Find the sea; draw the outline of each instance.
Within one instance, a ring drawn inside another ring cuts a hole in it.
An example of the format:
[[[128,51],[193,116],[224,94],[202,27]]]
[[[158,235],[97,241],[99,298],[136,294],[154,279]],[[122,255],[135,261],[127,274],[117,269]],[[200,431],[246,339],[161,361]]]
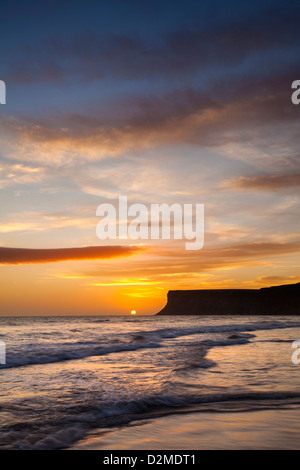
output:
[[[0,317],[0,340],[5,352],[0,369],[0,449],[68,449],[84,439],[95,429],[122,428],[139,421],[156,420],[162,417],[192,411],[204,417],[206,413],[235,413],[274,410],[300,409],[300,366],[292,360],[294,341],[300,340],[300,318],[293,316],[177,316],[22,317]],[[290,426],[300,426],[294,419]]]

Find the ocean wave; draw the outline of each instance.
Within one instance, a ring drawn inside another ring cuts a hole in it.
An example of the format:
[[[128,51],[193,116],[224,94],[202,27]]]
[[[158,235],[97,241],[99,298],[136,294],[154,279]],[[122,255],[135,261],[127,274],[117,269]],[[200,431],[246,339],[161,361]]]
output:
[[[59,342],[51,344],[46,343],[28,344],[18,347],[18,349],[10,349],[9,344],[7,347],[7,363],[0,365],[0,369],[5,369],[9,368],[33,365],[48,364],[70,360],[77,360],[95,356],[100,356],[114,353],[127,352],[151,348],[159,348],[165,340],[169,340],[184,337],[188,337],[193,335],[224,334],[222,338],[201,340],[201,344],[208,349],[215,346],[225,346],[243,344],[247,343],[254,335],[249,332],[264,330],[280,329],[300,327],[300,322],[284,322],[276,321],[271,323],[260,322],[245,324],[210,325],[187,327],[181,327],[163,328],[150,330],[140,330],[128,334],[124,340],[124,333],[115,334],[106,339],[101,338],[88,341],[67,342],[63,343]],[[101,344],[104,340],[107,344]]]
[[[67,448],[86,436],[93,429],[102,429],[122,426],[140,420],[152,419],[163,416],[190,411],[197,412],[225,412],[249,411],[286,408],[300,404],[300,393],[294,393],[287,391],[280,392],[255,392],[233,393],[210,395],[151,395],[127,401],[123,400],[101,403],[97,406],[86,405],[63,407],[56,409],[55,416],[46,420],[38,419],[33,422],[27,422],[24,416],[21,421],[9,426],[4,426],[0,432],[0,449],[33,450],[50,450]]]
[[[165,332],[161,334],[153,333],[144,334],[134,334],[130,341],[122,342],[117,338],[108,345],[101,345],[99,341],[79,341],[75,343],[59,343],[50,347],[41,347],[41,345],[36,349],[34,344],[21,347],[16,352],[8,353],[7,363],[0,366],[0,370],[5,369],[24,366],[49,364],[72,360],[78,360],[90,357],[101,356],[109,354],[116,353],[135,351],[142,349],[160,348],[164,339],[175,338],[187,335],[185,331],[185,335],[177,334],[166,334]],[[232,338],[224,338],[216,340],[204,340],[201,343],[206,352],[209,348],[217,346],[226,346],[242,344],[246,344],[255,335],[243,334]]]
[[[80,360],[88,357],[99,356],[114,353],[134,351],[139,349],[150,348],[157,348],[161,346],[157,343],[151,342],[135,345],[130,343],[122,344],[117,344],[106,346],[94,346],[84,347],[84,342],[72,343],[72,349],[67,347],[58,351],[60,347],[58,344],[57,348],[50,349],[44,348],[40,348],[37,350],[23,350],[16,353],[11,353],[7,352],[7,363],[0,365],[0,370],[5,369],[24,366],[48,364],[71,360]]]

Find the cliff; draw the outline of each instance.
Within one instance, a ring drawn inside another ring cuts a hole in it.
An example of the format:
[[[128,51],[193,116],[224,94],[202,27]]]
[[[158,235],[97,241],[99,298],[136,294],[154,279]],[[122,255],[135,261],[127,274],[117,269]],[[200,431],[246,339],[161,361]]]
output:
[[[275,286],[267,288],[255,289],[231,289],[209,290],[185,290],[169,291],[167,297],[167,305],[156,315],[263,315],[300,315],[300,283],[291,285]]]

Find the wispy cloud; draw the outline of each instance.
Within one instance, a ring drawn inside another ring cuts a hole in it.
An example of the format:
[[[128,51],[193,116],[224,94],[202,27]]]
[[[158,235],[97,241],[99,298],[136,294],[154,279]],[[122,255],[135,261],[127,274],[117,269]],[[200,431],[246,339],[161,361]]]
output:
[[[300,282],[300,276],[279,276],[273,275],[275,276],[263,276],[257,279],[255,282],[260,285],[265,285],[288,284],[288,283],[292,284],[298,282]]]
[[[275,191],[292,188],[300,187],[300,173],[294,173],[292,174],[270,175],[260,175],[252,177],[242,177],[233,178],[223,183],[223,186],[236,189],[248,190],[252,191],[261,190],[268,190]]]
[[[0,233],[28,232],[36,232],[70,228],[75,228],[83,230],[87,228],[95,228],[95,218],[83,216],[84,217],[78,217],[79,213],[75,214],[78,216],[63,215],[60,213],[47,213],[49,214],[25,211],[22,213],[15,213],[6,220],[3,219],[0,228]]]
[[[290,136],[295,146],[299,139],[293,126],[298,122],[298,113],[296,107],[291,105],[287,114],[286,105],[291,100],[288,93],[271,96],[261,96],[254,98],[235,100],[225,104],[221,102],[217,105],[200,107],[192,110],[185,109],[182,113],[173,114],[171,108],[169,114],[165,115],[163,119],[159,115],[150,119],[145,115],[128,116],[127,122],[121,123],[115,122],[110,125],[91,125],[87,122],[81,126],[72,127],[71,116],[67,115],[41,120],[39,124],[32,123],[29,119],[24,122],[17,119],[0,119],[1,142],[4,153],[7,157],[20,160],[25,159],[29,162],[45,162],[50,165],[70,165],[75,159],[87,161],[94,161],[104,159],[109,156],[114,157],[130,152],[135,153],[141,150],[156,148],[167,145],[189,144],[193,146],[220,147],[233,143],[240,143],[252,145],[255,140],[259,143],[263,138],[265,146],[268,141],[272,142],[276,131],[276,126],[284,122],[286,139]],[[270,127],[271,122],[274,127]],[[286,127],[290,123],[290,128]]]
[[[164,282],[169,285],[175,282],[179,284],[192,281],[196,284],[201,282],[201,276],[206,276],[223,271],[249,267],[265,267],[270,268],[282,257],[296,254],[300,252],[300,242],[295,240],[284,243],[267,241],[265,242],[224,244],[212,247],[205,247],[199,252],[191,252],[181,251],[175,248],[149,246],[142,259],[135,258],[127,260],[125,266],[116,266],[105,264],[105,273],[100,269],[94,267],[89,270],[68,273],[64,272],[61,276],[65,278],[71,277],[91,279],[103,278],[103,282],[115,283],[122,282],[129,271],[134,281],[145,282],[153,282],[157,281]]]
[[[30,166],[19,163],[14,164],[2,163],[0,167],[0,189],[13,185],[23,185],[27,184],[38,183],[44,180],[46,176],[46,172],[45,168],[40,167],[36,166]]]
[[[21,264],[28,264],[45,263],[65,261],[86,260],[94,260],[116,258],[126,257],[137,253],[143,251],[142,247],[108,246],[88,246],[90,247],[68,248],[40,249],[12,248],[10,247],[0,247],[0,264],[14,265]]]

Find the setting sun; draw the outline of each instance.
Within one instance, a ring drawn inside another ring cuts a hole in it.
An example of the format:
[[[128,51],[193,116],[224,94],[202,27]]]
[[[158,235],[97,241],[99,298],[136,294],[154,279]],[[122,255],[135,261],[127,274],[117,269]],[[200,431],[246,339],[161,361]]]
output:
[[[131,313],[131,315],[136,315],[136,311],[134,310],[132,310]]]

